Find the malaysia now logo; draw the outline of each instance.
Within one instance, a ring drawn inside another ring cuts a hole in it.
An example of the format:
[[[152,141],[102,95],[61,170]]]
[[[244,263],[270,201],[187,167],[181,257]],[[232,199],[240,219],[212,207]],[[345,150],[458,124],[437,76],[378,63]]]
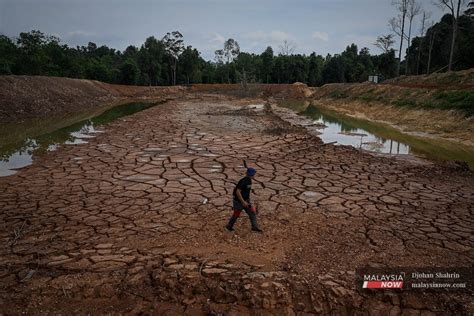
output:
[[[373,274],[364,274],[363,279],[364,277],[363,288],[366,289],[399,289],[403,288],[404,280],[404,273],[400,274],[383,274],[379,275]]]

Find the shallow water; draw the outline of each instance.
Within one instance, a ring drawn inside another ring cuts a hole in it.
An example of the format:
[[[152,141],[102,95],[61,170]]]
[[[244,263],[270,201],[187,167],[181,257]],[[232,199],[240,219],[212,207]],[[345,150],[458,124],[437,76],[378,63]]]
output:
[[[464,161],[469,165],[471,169],[474,169],[474,147],[464,145],[459,143],[436,139],[414,136],[404,133],[386,124],[381,124],[366,120],[354,118],[298,101],[293,101],[285,100],[278,105],[292,109],[314,120],[314,126],[321,134],[318,136],[326,143],[337,141],[337,144],[348,145],[369,151],[392,155],[412,155],[439,161],[448,160]]]
[[[96,108],[83,112],[61,117],[45,118],[39,118],[20,123],[4,124],[0,130],[0,176],[7,176],[16,173],[16,169],[22,168],[33,163],[33,155],[55,150],[61,146],[84,144],[88,142],[88,139],[95,137],[97,133],[101,133],[100,126],[121,117],[129,115],[148,108],[158,104],[159,103],[129,103],[112,107],[106,106],[100,108]]]

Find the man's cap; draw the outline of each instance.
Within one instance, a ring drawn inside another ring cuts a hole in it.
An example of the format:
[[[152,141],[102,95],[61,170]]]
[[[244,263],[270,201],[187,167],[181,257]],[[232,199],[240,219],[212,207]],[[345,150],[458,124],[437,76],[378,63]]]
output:
[[[256,170],[253,168],[247,168],[247,172],[245,173],[249,176],[252,176],[256,174]]]

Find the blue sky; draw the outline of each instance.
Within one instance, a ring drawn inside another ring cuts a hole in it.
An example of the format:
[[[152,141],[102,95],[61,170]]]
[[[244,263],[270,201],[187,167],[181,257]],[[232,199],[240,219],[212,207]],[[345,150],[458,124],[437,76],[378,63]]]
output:
[[[296,46],[295,52],[308,54],[313,51],[322,55],[338,53],[354,41],[360,48],[366,46],[374,53],[380,53],[372,44],[378,35],[389,33],[388,20],[396,14],[396,10],[391,4],[391,0],[285,0],[134,0],[0,0],[0,33],[13,37],[22,32],[36,29],[59,36],[63,42],[73,46],[86,45],[90,41],[123,50],[130,44],[140,46],[149,35],[160,38],[168,31],[178,30],[183,33],[186,44],[197,48],[205,59],[213,59],[215,50],[221,48],[224,40],[231,37],[238,41],[242,51],[261,53],[269,44],[277,54],[280,46],[285,39]],[[438,20],[442,13],[430,0],[418,0],[425,9],[432,12],[432,19]],[[418,34],[418,23],[414,31]]]

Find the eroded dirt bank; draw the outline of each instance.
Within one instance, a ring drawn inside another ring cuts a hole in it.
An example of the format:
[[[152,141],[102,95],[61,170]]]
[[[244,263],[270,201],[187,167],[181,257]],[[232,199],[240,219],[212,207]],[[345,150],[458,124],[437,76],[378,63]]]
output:
[[[339,112],[354,117],[388,123],[404,132],[431,137],[442,138],[472,146],[474,145],[474,114],[473,110],[474,94],[474,69],[469,70],[425,76],[404,76],[386,81],[381,84],[365,83],[343,84],[328,84],[314,90],[311,99],[317,106]]]
[[[0,178],[0,235],[3,246],[0,250],[0,301],[4,313],[93,313],[220,314],[288,314],[303,313],[343,315],[353,313],[433,315],[474,312],[471,295],[459,293],[424,294],[413,292],[381,292],[377,295],[361,294],[355,290],[354,268],[368,264],[376,266],[465,266],[473,261],[474,177],[471,173],[445,167],[418,165],[370,155],[342,146],[317,146],[320,140],[259,107],[252,109],[244,105],[263,103],[259,100],[239,100],[217,95],[189,94],[183,98],[135,114],[105,126],[105,132],[83,145],[65,147],[38,158],[35,163],[13,176]],[[263,235],[251,233],[247,217],[240,218],[234,234],[224,231],[223,227],[231,213],[231,194],[234,184],[244,172],[243,159],[259,171],[254,185]]]
[[[35,117],[40,117],[77,112],[109,103],[130,102],[134,100],[162,99],[175,97],[185,89],[181,87],[144,87],[136,86],[114,85],[92,80],[37,76],[15,76],[0,76],[0,122],[12,122]]]
[[[198,84],[186,87],[182,86],[139,86],[115,85],[92,80],[39,76],[12,76],[0,76],[0,122],[10,123],[31,118],[44,117],[74,113],[106,104],[115,104],[138,101],[171,99],[181,96],[186,92],[217,93],[230,95],[236,97],[270,97],[303,98],[309,97],[314,90],[303,84],[251,84],[245,89],[239,84]]]

